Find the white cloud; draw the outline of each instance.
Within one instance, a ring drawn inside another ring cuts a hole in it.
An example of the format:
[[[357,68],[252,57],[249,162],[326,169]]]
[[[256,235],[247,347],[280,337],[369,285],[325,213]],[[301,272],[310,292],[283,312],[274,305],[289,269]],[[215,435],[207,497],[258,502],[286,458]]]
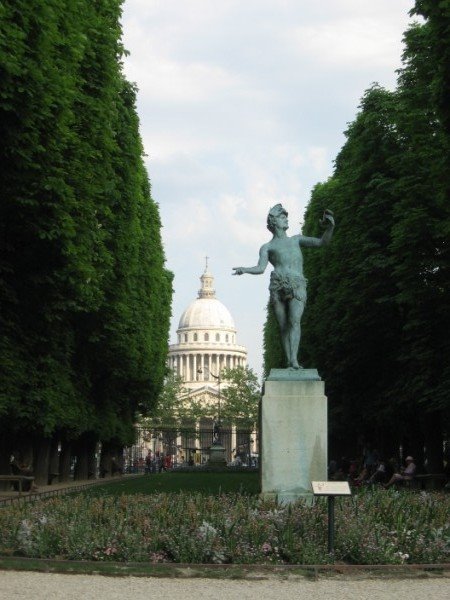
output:
[[[151,98],[153,102],[168,103],[198,103],[209,102],[224,93],[229,93],[230,89],[239,88],[242,84],[239,77],[235,74],[228,72],[222,67],[205,63],[192,63],[186,64],[160,57],[151,56],[146,60],[137,61],[127,69],[127,75],[131,80],[139,82],[140,93],[145,97]]]
[[[150,160],[150,168],[157,166],[162,167],[166,164],[180,161],[189,162],[193,157],[206,155],[217,149],[219,142],[211,136],[205,135],[195,135],[194,131],[188,129],[177,131],[168,126],[167,128],[155,128],[155,132],[144,134],[143,142]]]
[[[166,220],[164,236],[181,250],[185,244],[191,244],[204,230],[209,228],[210,224],[210,212],[207,205],[199,199],[195,198],[184,198],[182,204],[177,207],[177,218]]]
[[[303,25],[292,28],[287,34],[287,39],[292,46],[292,50],[300,57],[302,61],[310,60],[315,64],[326,66],[354,69],[362,67],[369,68],[390,66],[392,62],[392,57],[395,52],[400,57],[401,44],[397,28],[384,20],[378,22],[368,18],[348,18],[336,20],[331,23]]]
[[[313,147],[308,148],[308,162],[311,166],[319,179],[324,179],[329,172],[330,168],[330,159],[326,148],[322,147]]]

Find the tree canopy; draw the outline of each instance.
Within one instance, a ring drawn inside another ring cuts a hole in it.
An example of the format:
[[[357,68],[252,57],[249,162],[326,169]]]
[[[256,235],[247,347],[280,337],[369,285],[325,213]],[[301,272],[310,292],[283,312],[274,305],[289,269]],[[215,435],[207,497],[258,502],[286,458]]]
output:
[[[165,267],[158,206],[152,198],[144,162],[135,103],[136,88],[124,78],[121,61],[125,51],[121,41],[121,0],[74,0],[69,3],[58,0],[6,0],[0,4],[0,176],[3,194],[0,206],[0,330],[0,361],[1,369],[0,410],[3,434],[23,432],[49,437],[61,432],[73,438],[88,432],[105,441],[131,442],[136,409],[151,410],[163,383],[171,303],[172,275]]]
[[[167,375],[155,409],[150,418],[144,418],[142,422],[148,427],[156,427],[160,426],[177,428],[186,423],[194,423],[202,419],[212,419],[218,417],[218,407],[216,402],[212,404],[205,403],[203,399],[184,386],[183,378],[171,371]],[[221,372],[221,387],[220,391],[221,401],[221,420],[252,429],[256,424],[258,416],[258,408],[260,397],[260,388],[256,374],[248,367],[240,367],[233,368],[224,368]]]
[[[221,375],[222,379],[227,382],[227,386],[223,390],[222,394],[223,398],[222,414],[223,418],[232,422],[237,425],[253,429],[256,425],[258,418],[259,403],[261,396],[261,391],[257,376],[251,368],[239,366],[235,368],[226,368],[222,370]]]

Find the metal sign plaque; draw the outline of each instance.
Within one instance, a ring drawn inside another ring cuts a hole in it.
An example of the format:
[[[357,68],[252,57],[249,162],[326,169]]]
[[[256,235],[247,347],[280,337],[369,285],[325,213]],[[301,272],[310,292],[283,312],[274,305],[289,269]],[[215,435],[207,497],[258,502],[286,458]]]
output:
[[[344,496],[351,495],[350,488],[348,482],[344,481],[312,481],[311,483],[314,495],[323,496]]]

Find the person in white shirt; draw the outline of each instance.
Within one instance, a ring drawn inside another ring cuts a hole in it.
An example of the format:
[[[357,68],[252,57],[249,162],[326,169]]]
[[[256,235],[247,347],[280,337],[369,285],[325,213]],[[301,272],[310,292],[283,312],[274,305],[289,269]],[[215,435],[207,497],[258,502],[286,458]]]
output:
[[[411,481],[414,477],[416,469],[416,465],[414,464],[414,460],[412,456],[407,456],[405,460],[406,466],[400,473],[394,473],[389,481],[385,485],[384,487],[387,488],[396,483],[402,481]]]

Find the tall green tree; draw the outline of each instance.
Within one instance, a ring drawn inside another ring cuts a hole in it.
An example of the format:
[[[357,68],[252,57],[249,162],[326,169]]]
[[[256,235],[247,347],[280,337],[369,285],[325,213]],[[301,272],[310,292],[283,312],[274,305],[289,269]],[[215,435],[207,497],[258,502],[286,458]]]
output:
[[[402,325],[401,347],[399,354],[400,367],[398,371],[394,391],[397,398],[411,414],[412,421],[416,423],[420,414],[420,425],[415,427],[418,447],[425,445],[430,466],[439,469],[442,465],[442,437],[449,424],[449,410],[450,368],[445,357],[449,355],[450,347],[446,332],[450,327],[450,318],[448,312],[448,291],[450,282],[449,251],[450,219],[450,184],[449,167],[450,131],[442,100],[445,89],[445,43],[436,33],[448,24],[448,3],[416,3],[419,7],[423,5],[433,6],[432,17],[423,24],[411,27],[405,36],[404,66],[399,75],[399,108],[397,120],[402,149],[396,161],[399,172],[395,193],[397,197],[392,232],[391,250],[396,256],[393,272],[397,288],[396,300],[401,313]],[[441,50],[444,56],[438,60]]]
[[[330,399],[332,433],[335,440],[344,440],[350,423],[356,439],[361,434],[382,441],[390,436],[396,407],[389,401],[390,383],[395,372],[399,332],[397,307],[394,299],[395,287],[391,277],[392,259],[389,247],[394,202],[393,186],[396,176],[395,164],[390,161],[399,148],[394,120],[396,96],[374,85],[364,96],[359,115],[346,131],[347,141],[337,158],[334,175],[329,181],[316,187],[305,215],[305,230],[308,235],[317,234],[320,214],[328,204],[335,212],[337,223],[333,242],[320,253],[305,252],[305,272],[309,282],[309,296],[304,318],[304,354],[307,365],[318,367],[327,384],[327,393]]]
[[[158,207],[152,198],[144,163],[135,104],[135,88],[124,79],[121,62],[124,51],[121,41],[121,0],[78,0],[68,3],[58,0],[6,0],[0,4],[0,177],[4,196],[0,205],[0,330],[0,415],[6,456],[9,445],[35,437],[37,441],[57,436],[74,439],[81,435],[122,444],[131,440],[136,409],[151,409],[162,386],[169,324],[172,275],[165,269]]]
[[[155,408],[152,412],[151,416],[141,419],[142,424],[152,428],[167,427],[178,429],[184,425],[194,423],[201,418],[213,416],[213,409],[204,405],[201,401],[191,395],[189,390],[183,386],[183,378],[172,371],[169,371],[166,377]]]
[[[223,399],[221,412],[221,416],[225,419],[238,426],[253,429],[256,425],[258,418],[259,403],[261,396],[261,391],[257,376],[251,368],[239,366],[235,368],[226,368],[221,371],[221,378],[228,384],[223,389],[221,394]]]

